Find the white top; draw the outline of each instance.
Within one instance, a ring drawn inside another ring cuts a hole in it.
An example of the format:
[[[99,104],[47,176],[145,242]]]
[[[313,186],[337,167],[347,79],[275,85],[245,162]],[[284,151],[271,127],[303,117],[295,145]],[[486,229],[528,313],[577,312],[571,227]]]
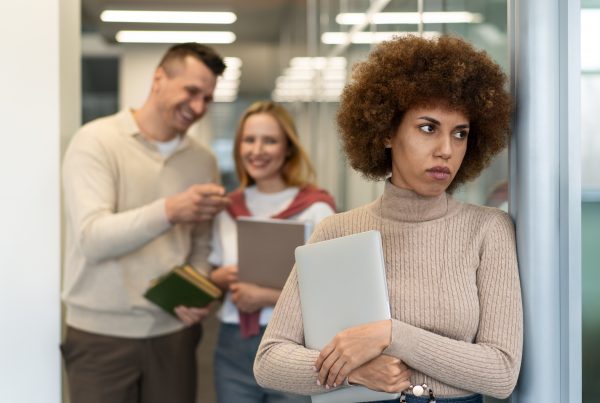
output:
[[[177,135],[173,139],[166,141],[151,141],[157,148],[160,154],[165,158],[169,157],[177,148],[181,141],[181,136]]]
[[[237,230],[235,221],[225,210],[215,217],[213,226],[212,251],[208,259],[209,263],[216,267],[238,264]],[[262,193],[254,185],[244,190],[246,205],[254,217],[261,218],[269,218],[282,211],[289,206],[300,190],[296,187],[291,187],[276,193]],[[316,202],[299,214],[288,218],[293,220],[313,222],[313,227],[324,218],[335,213],[327,203],[321,202]],[[219,319],[224,323],[239,324],[239,316],[237,307],[231,300],[231,294],[227,292],[221,309],[218,314]],[[261,311],[259,322],[261,326],[265,326],[271,318],[273,307],[264,307]]]

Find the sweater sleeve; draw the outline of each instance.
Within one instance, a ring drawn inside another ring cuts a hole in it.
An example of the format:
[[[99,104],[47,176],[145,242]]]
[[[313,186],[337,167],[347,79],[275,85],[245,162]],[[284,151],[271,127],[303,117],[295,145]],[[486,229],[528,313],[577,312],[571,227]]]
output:
[[[283,289],[263,337],[257,353],[254,365],[254,374],[258,384],[263,387],[302,395],[317,394],[325,391],[324,387],[317,385],[318,374],[313,368],[320,352],[304,347],[304,334],[296,267],[294,266]],[[323,240],[322,232],[319,225],[308,243],[317,242]]]
[[[490,223],[484,238],[480,252],[480,263],[477,273],[477,282],[480,311],[478,332],[473,343],[451,339],[410,325],[397,320],[392,320],[392,341],[384,353],[399,358],[408,365],[442,382],[459,388],[500,398],[505,398],[513,391],[520,369],[522,346],[522,315],[521,294],[513,225],[509,216],[503,213],[495,216]]]
[[[115,209],[117,197],[116,192],[116,168],[111,166],[108,150],[96,139],[89,135],[80,135],[75,137],[66,154],[63,166],[63,181],[66,213],[75,233],[77,243],[89,261],[99,261],[124,255],[141,247],[171,227],[165,212],[165,199],[159,199],[147,205],[127,211],[116,213]]]

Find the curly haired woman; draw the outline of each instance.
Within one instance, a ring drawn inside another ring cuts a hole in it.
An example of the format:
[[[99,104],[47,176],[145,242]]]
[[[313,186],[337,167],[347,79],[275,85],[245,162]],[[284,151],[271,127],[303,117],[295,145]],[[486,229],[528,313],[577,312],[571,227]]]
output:
[[[482,394],[502,398],[511,394],[518,378],[522,352],[522,305],[513,225],[509,216],[501,210],[462,203],[450,195],[458,186],[477,177],[490,161],[508,143],[511,100],[505,89],[506,78],[500,67],[485,54],[459,38],[444,36],[430,40],[409,36],[382,43],[353,71],[353,79],[344,90],[337,119],[345,151],[351,166],[368,178],[376,180],[387,178],[382,196],[370,204],[325,219],[314,232],[311,243],[369,230],[380,230],[382,235],[392,319],[368,323],[341,331],[321,352],[305,348],[296,272],[294,268],[282,293],[259,349],[254,368],[256,378],[262,386],[303,394],[315,394],[350,383],[388,392],[402,392],[402,399],[408,402],[469,403],[482,402]]]

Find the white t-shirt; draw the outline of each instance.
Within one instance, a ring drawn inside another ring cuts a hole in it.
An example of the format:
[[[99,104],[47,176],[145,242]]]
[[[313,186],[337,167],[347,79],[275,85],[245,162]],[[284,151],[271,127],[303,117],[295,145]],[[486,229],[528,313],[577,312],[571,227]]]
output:
[[[169,157],[178,147],[181,141],[181,136],[177,135],[172,139],[168,141],[152,141],[154,145],[158,148],[159,153],[165,158]]]
[[[238,264],[237,230],[235,221],[225,210],[215,217],[213,225],[212,251],[208,259],[209,263],[216,267]],[[246,205],[254,217],[261,218],[271,217],[282,211],[289,206],[300,190],[296,187],[291,187],[276,193],[262,193],[254,186],[245,188],[244,192]],[[324,218],[335,213],[333,209],[325,202],[316,202],[300,213],[288,219],[293,220],[313,222],[313,227]],[[223,305],[218,315],[222,322],[232,324],[239,324],[239,318],[238,309],[231,300],[229,291],[225,297]],[[265,326],[271,318],[273,307],[262,307],[259,322],[261,326]]]

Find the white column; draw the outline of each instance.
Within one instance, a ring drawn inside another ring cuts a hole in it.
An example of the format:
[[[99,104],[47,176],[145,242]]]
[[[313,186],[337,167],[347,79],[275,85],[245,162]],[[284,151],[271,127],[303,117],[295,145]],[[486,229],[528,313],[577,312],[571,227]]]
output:
[[[512,0],[510,10],[513,93],[517,97],[513,140],[511,146],[511,212],[516,221],[519,264],[524,297],[525,335],[524,355],[519,384],[512,401],[525,402],[555,401],[574,403],[581,402],[581,312],[580,201],[579,64],[579,0]]]
[[[79,31],[79,2],[70,0],[22,0],[0,2],[0,14],[3,18],[0,27],[1,59],[0,74],[3,79],[0,94],[2,153],[0,160],[0,172],[2,187],[0,206],[0,254],[1,258],[0,299],[0,382],[1,400],[8,402],[33,403],[42,402],[55,403],[61,401],[60,365],[60,277],[61,257],[60,178],[61,134],[72,128],[79,119],[79,61],[77,56]],[[60,50],[72,56],[62,59]],[[59,80],[62,74],[66,75],[65,81]]]

